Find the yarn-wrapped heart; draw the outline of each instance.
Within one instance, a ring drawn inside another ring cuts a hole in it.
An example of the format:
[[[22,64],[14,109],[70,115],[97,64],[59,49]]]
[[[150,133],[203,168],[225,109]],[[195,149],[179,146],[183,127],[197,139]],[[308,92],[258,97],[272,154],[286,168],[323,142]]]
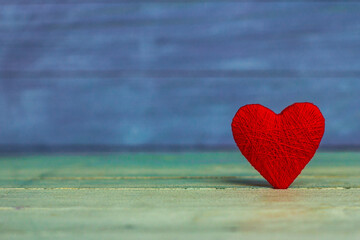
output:
[[[288,188],[312,158],[318,148],[325,130],[325,120],[318,107],[311,103],[296,103],[287,107],[279,114],[274,113],[273,111],[259,104],[254,104],[246,105],[240,108],[235,115],[232,122],[232,130],[234,139],[241,152],[254,168],[275,188],[280,189],[284,189]]]

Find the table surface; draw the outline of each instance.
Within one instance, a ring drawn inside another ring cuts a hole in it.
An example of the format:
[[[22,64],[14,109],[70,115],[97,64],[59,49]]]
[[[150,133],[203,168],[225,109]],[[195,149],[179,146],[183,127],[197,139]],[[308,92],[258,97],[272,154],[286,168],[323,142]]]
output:
[[[203,239],[228,239],[233,238],[256,239],[260,238],[273,239],[340,239],[360,239],[360,152],[321,152],[317,154],[288,190],[275,190],[262,178],[238,152],[223,152],[199,153],[144,153],[29,156],[0,157],[0,239],[120,239]]]

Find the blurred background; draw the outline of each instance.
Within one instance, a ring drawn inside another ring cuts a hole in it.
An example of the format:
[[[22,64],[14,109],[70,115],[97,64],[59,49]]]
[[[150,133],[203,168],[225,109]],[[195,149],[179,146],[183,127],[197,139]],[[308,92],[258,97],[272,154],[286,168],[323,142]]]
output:
[[[307,101],[318,105],[326,119],[326,131],[321,145],[322,149],[360,148],[360,3],[353,1],[340,2],[336,1],[219,1],[213,0],[171,1],[134,0],[130,1],[92,0],[70,1],[62,0],[32,1],[1,0],[0,8],[0,152],[58,151],[224,150],[236,150],[230,126],[233,117],[240,106],[251,103],[259,103],[278,112],[292,103]]]

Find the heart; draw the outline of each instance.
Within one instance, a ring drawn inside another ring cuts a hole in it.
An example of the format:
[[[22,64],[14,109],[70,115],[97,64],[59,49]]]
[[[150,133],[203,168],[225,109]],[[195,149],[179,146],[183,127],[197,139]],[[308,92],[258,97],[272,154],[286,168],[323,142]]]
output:
[[[287,107],[279,114],[274,113],[273,111],[259,104],[254,104],[246,105],[240,108],[235,115],[232,122],[232,130],[234,139],[241,152],[254,168],[276,189],[284,189],[288,188],[312,158],[318,148],[325,130],[325,120],[318,107],[311,103],[296,103]]]

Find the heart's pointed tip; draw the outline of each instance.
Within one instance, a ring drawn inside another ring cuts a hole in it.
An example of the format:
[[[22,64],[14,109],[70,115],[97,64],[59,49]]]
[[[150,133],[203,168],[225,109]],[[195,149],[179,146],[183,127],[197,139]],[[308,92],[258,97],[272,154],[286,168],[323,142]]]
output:
[[[280,190],[284,190],[289,188],[287,187],[274,187],[274,189]]]
[[[290,185],[276,185],[274,186],[273,184],[273,188],[276,189],[288,189]]]
[[[272,184],[273,188],[276,189],[288,189],[290,187],[291,183],[290,184],[288,183],[278,183],[276,184]]]

